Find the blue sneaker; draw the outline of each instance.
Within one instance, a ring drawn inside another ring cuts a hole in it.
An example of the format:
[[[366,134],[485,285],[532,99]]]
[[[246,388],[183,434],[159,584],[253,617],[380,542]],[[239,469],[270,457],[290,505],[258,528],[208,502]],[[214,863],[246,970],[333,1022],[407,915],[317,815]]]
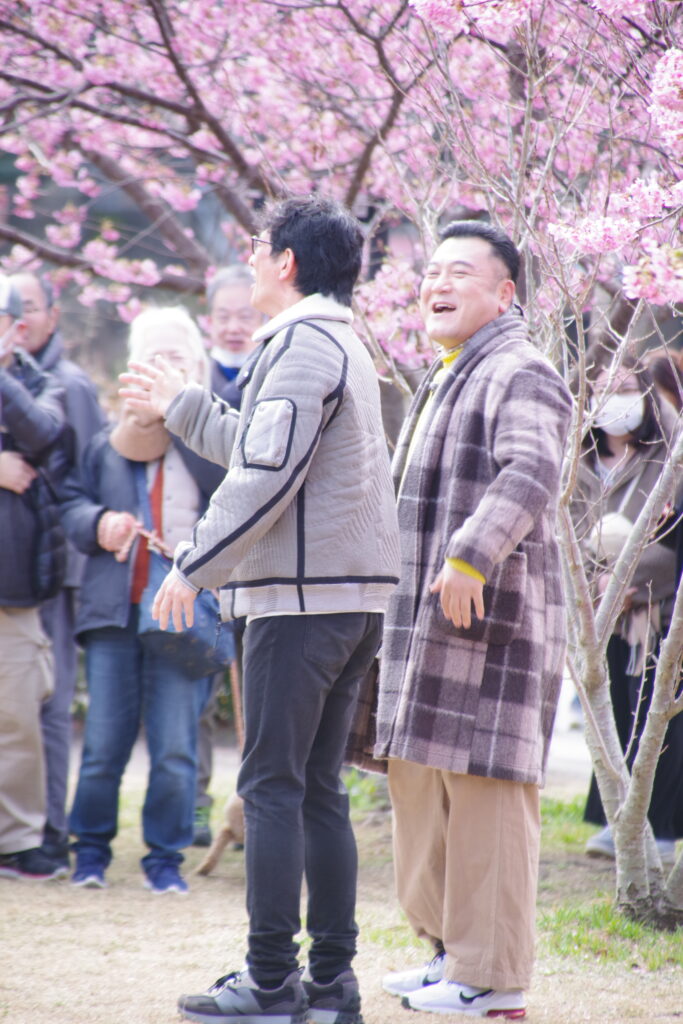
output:
[[[76,852],[76,866],[71,879],[71,884],[77,887],[100,889],[106,888],[105,874],[106,862],[99,853],[91,850],[82,850]]]
[[[156,895],[174,892],[181,894],[187,894],[189,890],[187,884],[181,876],[177,867],[174,863],[161,861],[144,867],[145,875],[144,886]]]

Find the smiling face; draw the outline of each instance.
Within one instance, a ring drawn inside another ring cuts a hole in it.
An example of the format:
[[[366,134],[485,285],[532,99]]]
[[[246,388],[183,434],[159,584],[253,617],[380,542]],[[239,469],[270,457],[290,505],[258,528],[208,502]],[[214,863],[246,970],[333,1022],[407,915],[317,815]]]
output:
[[[463,344],[478,330],[509,308],[514,296],[515,286],[508,276],[508,269],[487,240],[475,236],[449,238],[439,245],[429,262],[420,288],[420,310],[430,339],[447,348],[454,348]]]

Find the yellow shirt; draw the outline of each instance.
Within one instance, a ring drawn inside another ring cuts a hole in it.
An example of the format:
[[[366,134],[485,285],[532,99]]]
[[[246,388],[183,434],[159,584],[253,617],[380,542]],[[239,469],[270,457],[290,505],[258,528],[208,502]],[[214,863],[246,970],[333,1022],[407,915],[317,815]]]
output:
[[[460,559],[452,558],[446,558],[446,563],[453,568],[484,583],[486,582],[485,577],[468,563]],[[452,364],[462,351],[462,345],[447,351],[442,355],[442,369],[437,372],[434,377],[434,382],[438,383],[443,372]],[[422,411],[412,438],[408,456],[409,461],[412,453],[413,446],[422,429],[426,426],[427,418],[425,414],[432,400],[434,392],[431,391]]]

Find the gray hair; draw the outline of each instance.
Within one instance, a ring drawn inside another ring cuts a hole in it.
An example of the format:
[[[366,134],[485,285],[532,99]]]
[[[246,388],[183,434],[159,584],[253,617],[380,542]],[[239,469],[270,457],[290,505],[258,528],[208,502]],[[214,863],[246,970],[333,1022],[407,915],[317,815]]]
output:
[[[199,329],[187,310],[181,306],[172,307],[151,307],[136,316],[131,323],[128,341],[129,358],[134,360],[138,358],[150,332],[162,331],[170,328],[179,330],[185,337],[188,348],[195,358],[201,374],[202,382],[206,385],[210,376],[210,366],[205,346]]]
[[[250,286],[254,284],[254,276],[253,272],[249,266],[243,263],[236,263],[219,269],[209,283],[206,290],[207,309],[211,310],[216,295],[218,291],[227,286],[236,285],[248,285]]]

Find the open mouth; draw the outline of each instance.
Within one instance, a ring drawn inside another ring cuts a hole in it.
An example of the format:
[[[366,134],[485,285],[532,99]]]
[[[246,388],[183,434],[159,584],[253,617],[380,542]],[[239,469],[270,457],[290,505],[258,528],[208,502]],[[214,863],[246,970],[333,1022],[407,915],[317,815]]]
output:
[[[433,303],[432,312],[436,314],[443,313],[454,312],[456,307],[450,304],[441,302]]]

